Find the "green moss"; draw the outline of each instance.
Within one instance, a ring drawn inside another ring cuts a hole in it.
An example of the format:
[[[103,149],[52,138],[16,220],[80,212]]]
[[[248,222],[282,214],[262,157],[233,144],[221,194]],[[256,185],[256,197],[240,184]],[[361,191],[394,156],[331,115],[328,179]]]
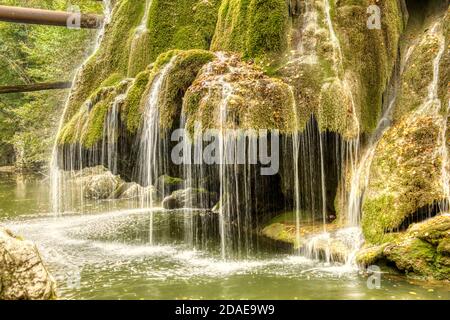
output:
[[[444,239],[441,241],[440,242],[437,248],[437,252],[440,254],[450,256],[450,238],[446,238],[448,239]]]
[[[289,244],[293,244],[296,248],[295,242],[296,244],[296,238],[295,227],[280,223],[274,223],[269,225],[262,230],[262,234],[267,237],[273,240],[284,242]]]
[[[180,185],[184,183],[184,180],[180,178],[174,177],[172,177],[168,175],[163,175],[157,180],[159,181],[165,185],[165,186]],[[195,189],[199,192],[205,189]]]
[[[356,256],[356,261],[359,265],[363,267],[367,267],[375,264],[384,257],[383,252],[386,245],[378,245],[380,246],[376,246],[368,247],[364,248],[359,251]]]
[[[390,225],[390,229],[400,224],[403,218],[404,217],[396,215],[394,210],[395,200],[394,196],[384,194],[374,199],[369,199],[364,202],[363,211],[362,227],[365,239],[369,243],[382,243],[392,239],[389,235],[385,235],[384,232]]]
[[[295,114],[293,96],[289,86],[279,80],[265,76],[258,67],[242,62],[237,56],[226,56],[222,59],[213,62],[208,69],[201,72],[191,87],[187,90],[183,104],[183,110],[187,120],[187,128],[192,134],[196,122],[200,122],[203,129],[216,129],[221,127],[220,120],[218,116],[221,103],[226,101],[227,107],[227,117],[226,124],[221,124],[229,129],[278,130],[282,133],[293,132],[295,128]],[[224,82],[231,87],[231,95],[226,98],[223,94]]]
[[[386,88],[396,62],[400,36],[404,29],[404,23],[400,3],[396,1],[384,0],[376,2],[382,13],[382,30],[374,29],[370,31],[367,27],[367,8],[374,2],[366,0],[362,3],[353,1],[340,1],[335,14],[336,29],[340,39],[344,58],[344,67],[357,75],[359,81],[354,89],[357,97],[354,102],[359,105],[361,130],[365,132],[370,132],[375,129],[382,110],[382,96]]]
[[[153,76],[150,70],[146,70],[138,74],[132,84],[129,90],[121,109],[121,120],[126,126],[129,132],[133,134],[137,132],[141,122],[141,104],[142,98],[146,88]]]
[[[133,0],[119,0],[115,6],[110,24],[106,27],[104,39],[96,53],[91,57],[77,77],[76,84],[72,92],[66,114],[66,119],[70,119],[93,92],[99,88],[101,84],[113,74],[118,74],[126,77],[127,72],[130,48],[127,44],[133,33],[134,28],[138,26],[144,13],[144,5],[143,1],[137,2]]]
[[[188,49],[195,48],[208,49],[212,38],[216,22],[219,0],[173,0],[169,1],[153,0],[149,9],[147,30],[138,30],[145,13],[145,1],[119,0],[115,5],[111,21],[105,31],[105,35],[99,49],[84,66],[77,79],[77,84],[71,95],[66,115],[66,121],[74,116],[82,104],[94,93],[100,88],[108,84],[101,85],[112,76],[117,79],[128,76],[133,77],[142,71],[162,53],[172,49]]]
[[[394,115],[396,120],[399,120],[403,116],[410,112],[418,109],[424,102],[428,94],[428,89],[433,77],[433,64],[439,45],[437,37],[425,36],[419,44],[414,50],[411,55],[402,77],[400,96],[397,102]]]
[[[397,245],[388,245],[384,251],[384,254],[388,260],[394,262],[397,268],[411,275],[420,276],[432,277],[436,279],[448,279],[450,276],[450,269],[446,258],[437,253],[435,247],[428,243],[419,239],[408,239]]]
[[[282,53],[287,48],[288,22],[288,10],[286,0],[224,0],[221,5],[217,25],[212,44],[212,49],[219,51],[230,51],[242,53],[247,57],[260,57],[266,55],[273,55]]]
[[[122,107],[121,117],[127,128],[130,133],[136,133],[141,123],[141,119],[145,105],[145,98],[148,94],[154,79],[164,66],[176,56],[172,66],[168,73],[160,93],[160,116],[162,129],[170,129],[174,123],[174,119],[180,119],[182,100],[185,92],[195,79],[201,67],[216,57],[213,53],[203,50],[194,49],[185,51],[177,50],[171,50],[160,55],[148,70],[142,72],[137,75],[130,89]]]
[[[175,121],[180,118],[182,106],[182,100],[188,88],[194,81],[197,76],[200,69],[207,63],[211,61],[215,58],[214,54],[210,52],[202,50],[188,50],[190,51],[179,52],[175,61],[167,77],[164,88],[162,93],[163,97],[160,109],[161,129],[171,129],[173,126]]]
[[[81,138],[81,143],[87,148],[93,147],[96,143],[102,139],[103,135],[104,122],[113,98],[109,97],[106,99],[101,101],[95,105],[89,113],[84,132]]]
[[[172,49],[179,49],[183,50],[190,49],[208,49],[213,35],[217,17],[217,12],[220,0],[168,0],[153,0],[149,13],[148,26],[148,37],[150,40],[146,47],[149,54],[150,61],[154,60],[162,53]]]
[[[392,127],[384,134],[377,147],[370,171],[370,179],[363,205],[363,214],[362,221],[364,234],[368,243],[379,243],[388,241],[392,234],[386,234],[387,231],[395,231],[403,221],[420,209],[439,201],[443,197],[440,183],[441,179],[441,160],[437,151],[439,136],[439,119],[432,116],[417,116],[407,118]]]
[[[117,83],[113,86],[103,87],[94,92],[87,102],[79,110],[66,124],[59,133],[58,140],[59,144],[72,144],[79,143],[88,149],[92,147],[103,138],[104,125],[107,114],[111,107],[116,97],[126,91],[130,83],[129,81],[116,82],[119,80],[113,79],[115,80],[108,83]]]

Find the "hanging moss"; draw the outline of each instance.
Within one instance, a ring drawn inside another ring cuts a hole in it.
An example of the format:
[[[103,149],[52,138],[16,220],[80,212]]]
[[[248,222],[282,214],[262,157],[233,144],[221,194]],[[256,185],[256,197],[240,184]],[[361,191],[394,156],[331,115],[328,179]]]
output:
[[[195,81],[186,93],[183,105],[183,110],[187,118],[187,128],[192,133],[196,122],[200,122],[203,129],[218,129],[223,125],[230,129],[251,129],[258,130],[262,129],[273,130],[278,130],[283,133],[295,131],[295,112],[293,107],[294,103],[290,88],[280,80],[265,76],[261,70],[243,62],[236,56],[227,56],[222,59],[216,60],[204,67]],[[227,116],[226,123],[221,124],[218,116],[220,112],[219,108],[226,102]],[[228,86],[231,91],[230,96],[224,96],[224,86]]]
[[[231,51],[241,53],[246,57],[260,57],[266,55],[279,55],[287,49],[288,29],[289,25],[288,18],[288,8],[285,0],[224,0],[220,8],[218,21],[212,44],[212,50],[225,51]]]
[[[126,91],[130,82],[128,81],[122,81],[113,86],[103,87],[97,90],[79,110],[67,123],[63,128],[59,134],[58,140],[59,144],[72,144],[79,143],[88,149],[92,147],[103,138],[104,124],[106,116],[116,97]]]
[[[121,116],[130,133],[136,133],[141,123],[141,119],[145,105],[145,98],[148,94],[152,83],[155,77],[166,64],[176,55],[175,59],[160,93],[160,116],[162,129],[171,129],[175,119],[179,119],[181,112],[181,106],[183,97],[185,92],[195,79],[201,67],[214,58],[214,54],[208,51],[195,49],[186,51],[176,50],[171,50],[160,55],[147,71],[139,73],[129,91],[122,108]]]
[[[162,103],[160,106],[160,113],[161,129],[171,129],[175,121],[181,117],[182,100],[188,88],[194,81],[197,76],[200,69],[207,63],[211,61],[215,58],[214,54],[210,52],[202,50],[188,50],[190,51],[179,52],[169,73],[162,93]]]

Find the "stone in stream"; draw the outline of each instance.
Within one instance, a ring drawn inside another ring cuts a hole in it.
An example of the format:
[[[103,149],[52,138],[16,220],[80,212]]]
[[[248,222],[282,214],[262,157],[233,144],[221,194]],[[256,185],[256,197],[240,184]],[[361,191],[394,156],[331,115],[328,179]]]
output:
[[[205,189],[188,188],[188,189],[179,190],[175,191],[169,196],[164,199],[162,203],[163,208],[168,209],[191,208],[210,209],[218,200],[218,195],[214,192],[210,192]]]
[[[122,184],[111,194],[110,199],[116,199],[127,200],[134,199],[142,197],[146,199],[158,200],[159,198],[156,188],[152,186],[143,187],[138,184],[134,182],[128,182]]]
[[[440,280],[450,280],[450,250],[449,246],[450,236],[450,214],[445,213],[418,223],[412,224],[406,232],[400,232],[395,234],[395,240],[378,245],[372,246],[368,246],[360,250],[357,255],[357,262],[364,267],[385,262],[395,265],[397,269],[406,273],[410,276],[432,278]]]
[[[124,182],[119,176],[114,176],[111,172],[107,171],[106,172],[83,177],[77,180],[83,185],[83,194],[85,198],[90,199],[101,200],[110,198],[111,196]]]
[[[44,265],[40,255],[35,245],[30,241],[26,241],[16,236],[10,231],[0,227],[0,300],[43,300],[56,298],[55,286],[55,282]]]

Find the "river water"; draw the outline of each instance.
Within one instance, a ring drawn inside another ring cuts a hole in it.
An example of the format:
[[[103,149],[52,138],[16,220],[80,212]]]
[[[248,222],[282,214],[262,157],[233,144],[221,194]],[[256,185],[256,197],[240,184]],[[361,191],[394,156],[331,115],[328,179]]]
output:
[[[131,203],[106,201],[101,203],[84,204],[88,212],[72,212],[57,216],[50,213],[48,181],[42,177],[30,177],[0,173],[0,223],[27,239],[35,241],[49,269],[57,281],[59,297],[63,299],[450,299],[448,284],[413,281],[399,275],[381,272],[381,287],[369,289],[367,275],[336,265],[327,265],[298,256],[293,253],[276,251],[262,241],[257,254],[240,259],[224,261],[221,257],[219,240],[211,239],[209,244],[210,250],[201,250],[186,246],[177,232],[162,232],[165,228],[177,229],[178,218],[185,215],[181,212],[153,211],[153,223],[161,232],[156,235],[159,245],[149,245],[148,227],[150,222],[150,210],[130,209]]]

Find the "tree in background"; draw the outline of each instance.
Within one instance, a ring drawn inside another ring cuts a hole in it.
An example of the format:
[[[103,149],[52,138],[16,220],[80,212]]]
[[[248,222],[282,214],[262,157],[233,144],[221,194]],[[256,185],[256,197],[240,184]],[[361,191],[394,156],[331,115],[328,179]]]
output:
[[[0,22],[0,85],[6,85],[27,84],[35,82],[46,82],[71,80],[79,66],[91,51],[96,34],[96,30],[75,30],[59,27],[6,23]],[[5,94],[0,96],[0,165],[14,165],[21,170],[40,170],[47,165],[58,124],[69,90],[65,89],[30,93]],[[0,0],[0,5],[7,5],[67,11],[71,6],[78,6],[82,12],[97,13],[102,13],[102,2],[87,0]]]

